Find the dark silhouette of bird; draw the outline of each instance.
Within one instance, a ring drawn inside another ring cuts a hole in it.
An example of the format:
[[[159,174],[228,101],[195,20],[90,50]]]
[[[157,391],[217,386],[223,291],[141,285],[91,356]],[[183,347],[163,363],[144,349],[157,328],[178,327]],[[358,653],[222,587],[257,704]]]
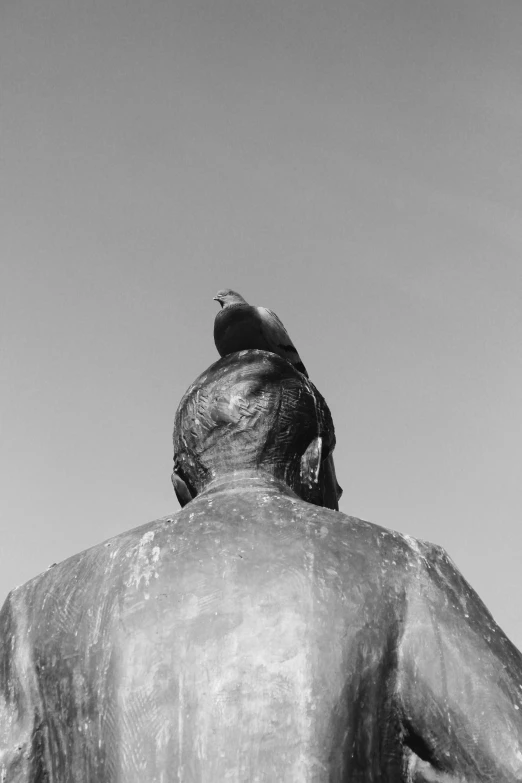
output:
[[[223,289],[218,292],[213,299],[219,302],[222,308],[216,316],[214,326],[214,339],[218,352],[222,357],[235,352],[250,349],[258,349],[274,353],[289,361],[301,373],[308,377],[306,369],[282,322],[275,313],[264,307],[252,306],[238,293],[230,289]]]

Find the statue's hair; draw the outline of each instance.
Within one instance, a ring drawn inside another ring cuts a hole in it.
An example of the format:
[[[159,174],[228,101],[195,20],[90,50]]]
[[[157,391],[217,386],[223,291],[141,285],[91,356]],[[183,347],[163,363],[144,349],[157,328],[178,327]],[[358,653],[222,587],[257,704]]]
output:
[[[335,438],[332,417],[324,399],[310,381],[283,358],[265,351],[251,350],[231,354],[219,360],[197,378],[184,395],[176,412],[173,438],[174,444],[174,469],[195,495],[219,474],[254,468],[264,469],[293,487],[299,479],[300,459],[312,440],[319,435],[323,440],[323,460],[334,450]]]

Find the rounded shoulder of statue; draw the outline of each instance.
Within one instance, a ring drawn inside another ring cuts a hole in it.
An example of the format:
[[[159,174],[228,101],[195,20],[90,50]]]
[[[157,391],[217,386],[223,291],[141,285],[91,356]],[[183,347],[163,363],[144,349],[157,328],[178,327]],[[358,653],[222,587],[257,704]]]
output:
[[[77,601],[87,603],[89,598],[110,592],[122,594],[134,589],[145,594],[166,580],[184,590],[187,563],[193,563],[193,574],[210,563],[219,570],[225,564],[229,571],[235,561],[247,561],[254,567],[262,567],[263,562],[276,560],[284,568],[303,569],[312,558],[317,569],[341,573],[363,572],[365,583],[380,579],[387,573],[399,580],[421,561],[429,564],[447,558],[445,551],[439,547],[367,521],[303,501],[279,481],[251,481],[212,486],[177,512],[124,532],[52,566],[11,593],[13,597],[24,598],[34,606]]]

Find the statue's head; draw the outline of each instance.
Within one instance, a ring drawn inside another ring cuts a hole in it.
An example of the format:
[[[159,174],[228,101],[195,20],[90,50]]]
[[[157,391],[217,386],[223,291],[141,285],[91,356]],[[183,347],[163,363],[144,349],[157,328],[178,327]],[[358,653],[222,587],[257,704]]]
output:
[[[337,484],[331,455],[336,444],[332,417],[324,399],[310,381],[294,368],[289,362],[274,354],[256,349],[228,355],[215,363],[194,382],[183,397],[176,413],[174,431],[174,466],[173,483],[182,506],[218,479],[252,473],[263,473],[282,481],[306,501],[336,509],[341,492]]]

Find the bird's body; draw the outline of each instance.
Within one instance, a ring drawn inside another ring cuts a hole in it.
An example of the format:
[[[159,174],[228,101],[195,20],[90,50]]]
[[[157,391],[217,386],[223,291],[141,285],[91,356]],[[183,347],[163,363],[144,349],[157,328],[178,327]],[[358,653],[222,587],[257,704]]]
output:
[[[241,295],[229,289],[219,291],[215,298],[220,304],[222,309],[217,313],[214,325],[214,338],[217,350],[222,357],[238,351],[250,349],[259,349],[274,353],[289,361],[299,371],[308,377],[306,369],[283,324],[276,314],[267,308],[249,305]]]

